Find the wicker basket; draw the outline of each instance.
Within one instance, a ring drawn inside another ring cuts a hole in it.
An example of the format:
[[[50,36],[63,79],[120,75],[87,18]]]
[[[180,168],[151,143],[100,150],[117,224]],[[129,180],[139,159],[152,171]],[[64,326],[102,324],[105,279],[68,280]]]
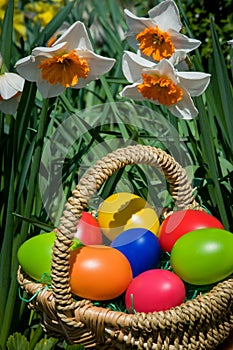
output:
[[[162,150],[148,146],[136,145],[118,149],[100,160],[86,174],[80,181],[66,205],[59,225],[53,250],[52,269],[52,288],[47,288],[42,284],[31,280],[19,266],[18,275],[18,281],[22,288],[30,296],[34,296],[29,304],[30,308],[34,309],[42,315],[42,326],[49,336],[65,339],[70,344],[83,344],[86,349],[92,348],[97,349],[180,349],[213,349],[225,339],[233,328],[233,279],[229,278],[219,283],[209,292],[186,302],[179,306],[168,310],[158,312],[129,314],[94,305],[91,300],[82,299],[76,302],[70,292],[69,281],[69,262],[70,248],[77,224],[82,212],[87,206],[90,199],[107,179],[117,170],[129,164],[146,164],[155,166],[163,171],[169,184],[171,194],[178,209],[191,208],[198,206],[193,197],[193,192],[185,171],[172,157]]]

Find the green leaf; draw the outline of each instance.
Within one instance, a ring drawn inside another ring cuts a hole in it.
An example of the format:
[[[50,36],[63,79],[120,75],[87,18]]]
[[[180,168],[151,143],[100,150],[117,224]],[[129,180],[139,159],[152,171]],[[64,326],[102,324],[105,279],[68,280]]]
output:
[[[207,166],[207,171],[208,177],[212,179],[213,185],[209,186],[208,189],[209,195],[212,202],[212,207],[218,207],[219,212],[223,225],[227,230],[230,224],[228,220],[224,201],[224,197],[220,187],[219,180],[220,176],[219,171],[220,168],[219,163],[219,159],[217,154],[217,150],[214,144],[213,136],[211,133],[211,129],[209,125],[210,124],[207,113],[204,106],[203,97],[196,97],[196,105],[199,111],[200,138],[200,141],[202,149],[202,154],[204,162]]]
[[[44,230],[49,232],[53,230],[54,228],[53,226],[37,220],[33,218],[29,218],[21,215],[17,213],[13,212],[12,215],[15,216],[21,220],[25,221]]]
[[[221,48],[215,27],[213,19],[211,21],[211,31],[213,43],[213,58],[216,74],[216,84],[218,84],[219,90],[219,95],[217,99],[221,102],[223,112],[222,117],[222,125],[225,125],[226,130],[225,130],[228,135],[228,141],[232,150],[233,146],[233,136],[232,132],[233,128],[233,117],[232,119],[233,101],[232,88],[229,76],[227,70],[226,65]]]
[[[29,350],[29,343],[24,335],[20,334],[21,333],[16,332],[8,338],[7,345],[7,349],[10,350]]]
[[[54,348],[58,341],[58,339],[52,338],[53,337],[46,339],[41,339],[37,345],[36,345],[34,350],[50,350],[54,349]]]
[[[14,153],[16,157],[16,158],[20,160],[20,158],[22,151],[22,145],[26,144],[25,143],[25,137],[28,126],[30,121],[32,117],[31,115],[33,108],[35,104],[35,99],[37,88],[35,83],[30,82],[26,81],[24,87],[18,107],[18,109],[16,117],[15,128],[15,134],[17,137],[14,136],[13,140],[15,149],[14,148]]]
[[[12,55],[12,39],[13,25],[14,5],[14,0],[8,0],[8,4],[6,10],[4,19],[2,27],[1,46],[1,50],[0,51],[3,58],[3,61],[5,65],[9,70],[10,66],[10,63]]]
[[[68,345],[66,349],[67,350],[84,350],[85,349],[83,345],[79,345],[73,344],[75,345]]]

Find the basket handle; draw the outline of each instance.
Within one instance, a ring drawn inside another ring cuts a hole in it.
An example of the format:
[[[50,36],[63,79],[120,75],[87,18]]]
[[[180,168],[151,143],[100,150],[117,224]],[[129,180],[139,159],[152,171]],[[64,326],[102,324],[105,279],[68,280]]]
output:
[[[52,267],[51,272],[53,293],[56,301],[58,310],[67,312],[77,306],[77,302],[74,302],[70,289],[69,282],[69,264],[70,248],[77,226],[79,219],[89,200],[93,195],[110,176],[117,170],[131,164],[146,164],[157,167],[163,171],[166,179],[170,186],[170,192],[175,202],[177,209],[184,209],[196,207],[199,204],[194,200],[193,191],[186,172],[174,158],[161,149],[149,146],[139,145],[134,145],[123,148],[119,148],[96,162],[96,164],[82,177],[65,206],[57,231],[57,235],[53,249]],[[90,301],[81,300],[79,306],[81,307]]]

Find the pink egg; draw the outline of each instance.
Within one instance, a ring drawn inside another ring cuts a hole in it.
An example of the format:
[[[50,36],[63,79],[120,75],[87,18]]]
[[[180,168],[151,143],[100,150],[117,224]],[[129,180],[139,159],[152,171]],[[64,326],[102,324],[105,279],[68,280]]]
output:
[[[172,272],[167,270],[157,269],[153,269],[144,272],[134,278],[128,287],[125,296],[125,301],[126,307],[129,312],[133,312],[135,310],[137,312],[143,312],[147,313],[150,312],[166,310],[179,305],[185,300],[186,295],[186,291],[185,286],[183,282],[177,275]]]

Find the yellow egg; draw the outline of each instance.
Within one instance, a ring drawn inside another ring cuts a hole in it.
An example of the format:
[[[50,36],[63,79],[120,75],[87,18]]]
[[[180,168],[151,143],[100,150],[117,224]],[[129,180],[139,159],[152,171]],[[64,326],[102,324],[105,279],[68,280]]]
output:
[[[123,231],[132,228],[140,227],[141,228],[145,228],[157,235],[159,228],[159,220],[158,216],[156,212],[150,204],[144,199],[134,194],[126,192],[120,192],[112,195],[105,199],[101,204],[98,209],[98,221],[102,231],[111,241],[119,234]]]

